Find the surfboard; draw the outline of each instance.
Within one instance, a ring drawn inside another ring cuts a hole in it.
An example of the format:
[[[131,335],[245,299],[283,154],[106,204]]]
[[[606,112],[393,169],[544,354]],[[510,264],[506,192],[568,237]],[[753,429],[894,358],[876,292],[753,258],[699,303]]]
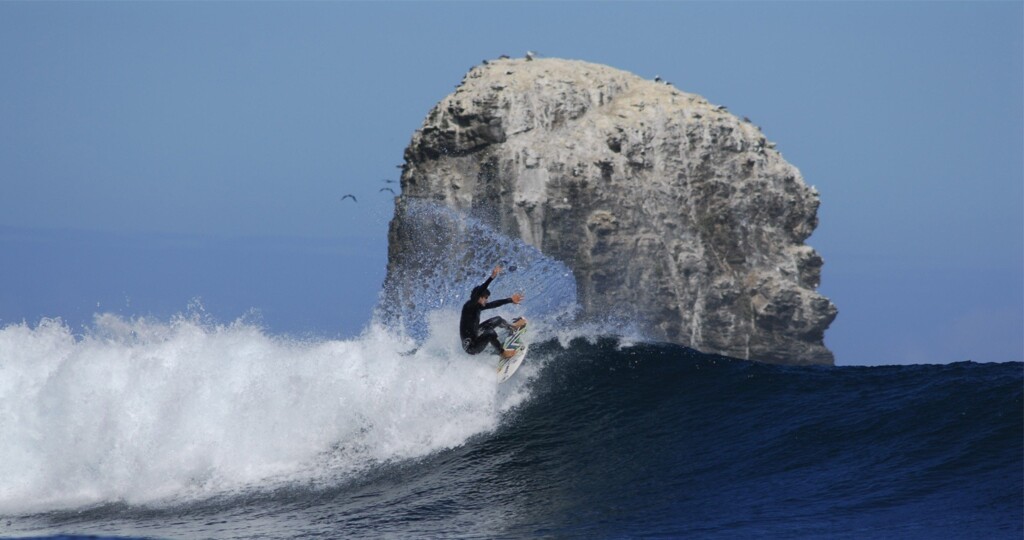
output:
[[[516,351],[512,357],[500,359],[497,368],[499,383],[507,381],[512,376],[522,363],[528,351],[528,345],[523,339],[527,325],[517,330],[506,339],[503,345],[504,349],[515,349]]]

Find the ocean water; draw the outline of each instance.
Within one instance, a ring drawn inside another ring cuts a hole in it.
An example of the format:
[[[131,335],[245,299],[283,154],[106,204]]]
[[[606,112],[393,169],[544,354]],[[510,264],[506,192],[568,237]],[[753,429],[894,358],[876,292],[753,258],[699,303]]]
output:
[[[0,326],[0,537],[69,535],[147,538],[751,538],[1022,538],[1024,525],[1024,363],[852,367],[786,367],[735,360],[645,339],[628,321],[575,322],[573,279],[566,266],[447,211],[420,211],[433,227],[488,240],[489,249],[469,254],[460,263],[481,272],[436,272],[397,313],[380,308],[362,334],[350,339],[294,337],[246,320],[219,322],[199,309],[165,319],[102,313],[85,328],[56,319]],[[496,357],[464,355],[457,336],[458,310],[470,285],[485,278],[495,260],[509,269],[491,287],[497,297],[526,289],[527,302],[497,311],[507,317],[521,313],[530,317],[531,350],[524,365],[508,383],[496,384]]]
[[[165,324],[109,318],[98,322],[93,335],[75,336],[56,322],[0,330],[0,534],[11,538],[64,534],[157,538],[422,537],[493,538],[554,537],[1021,538],[1024,501],[1024,430],[1021,363],[886,367],[781,367],[705,355],[679,346],[612,339],[551,339],[535,344],[525,365],[509,383],[497,385],[489,359],[462,355],[456,340],[402,341],[379,327],[352,341],[298,342],[277,338],[242,322],[220,327],[185,317]]]

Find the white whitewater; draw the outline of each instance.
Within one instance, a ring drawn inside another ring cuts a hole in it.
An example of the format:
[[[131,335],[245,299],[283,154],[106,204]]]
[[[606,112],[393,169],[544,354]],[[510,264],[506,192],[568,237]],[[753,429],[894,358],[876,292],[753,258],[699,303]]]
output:
[[[331,481],[352,475],[378,463],[417,457],[461,444],[473,435],[495,428],[503,412],[526,396],[522,383],[506,391],[495,386],[494,367],[486,359],[463,354],[456,339],[429,339],[410,355],[413,343],[375,326],[356,340],[307,342],[276,338],[249,324],[211,325],[186,317],[165,323],[100,316],[90,334],[76,337],[58,321],[45,321],[34,327],[13,324],[0,330],[0,514],[21,513],[121,501],[132,503],[175,503],[280,483]]]
[[[458,226],[486,238],[490,249],[473,254],[459,279],[437,272],[425,279],[417,294],[437,302],[418,313],[402,313],[404,320],[415,320],[415,332],[372,322],[359,338],[345,340],[288,338],[242,320],[223,325],[195,312],[164,321],[99,313],[90,329],[78,335],[58,319],[0,327],[0,516],[121,502],[161,506],[289,485],[331,485],[381,464],[419,457],[461,445],[472,436],[496,429],[506,411],[528,398],[529,380],[544,359],[535,354],[511,381],[497,385],[495,355],[466,356],[458,338],[458,312],[471,286],[484,279],[501,256],[519,272],[505,272],[491,287],[497,297],[521,289],[528,297],[521,306],[507,306],[493,312],[509,318],[522,313],[531,318],[532,341],[572,338],[563,318],[575,308],[575,282],[565,266],[518,241],[503,237],[468,219]],[[449,209],[423,210],[425,219],[459,219]]]

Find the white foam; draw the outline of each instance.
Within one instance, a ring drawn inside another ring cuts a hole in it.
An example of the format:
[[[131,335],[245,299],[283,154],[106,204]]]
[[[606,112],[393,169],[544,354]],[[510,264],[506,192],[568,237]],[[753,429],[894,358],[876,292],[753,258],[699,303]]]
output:
[[[527,398],[524,382],[498,386],[491,357],[464,355],[457,340],[457,313],[441,311],[429,316],[430,336],[412,353],[417,343],[375,325],[351,341],[300,341],[269,335],[257,326],[241,322],[216,326],[188,316],[165,322],[100,315],[87,335],[77,337],[57,319],[0,328],[0,514],[16,514],[116,501],[151,504],[195,499],[281,482],[336,481],[383,462],[413,458],[462,444],[470,437],[496,428],[504,411]]]

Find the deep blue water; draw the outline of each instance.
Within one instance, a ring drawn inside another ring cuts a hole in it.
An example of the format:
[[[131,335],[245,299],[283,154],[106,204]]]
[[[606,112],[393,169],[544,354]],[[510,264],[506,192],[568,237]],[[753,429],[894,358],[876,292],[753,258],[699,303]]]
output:
[[[475,434],[458,445],[415,458],[388,460],[330,482],[293,482],[168,505],[118,502],[3,517],[0,533],[10,536],[73,534],[173,538],[418,538],[441,537],[470,538],[1021,538],[1024,533],[1024,367],[1021,363],[854,367],[793,367],[766,365],[705,355],[678,346],[657,344],[622,346],[610,339],[590,343],[576,339],[567,350],[555,342],[534,345],[527,362],[537,368],[517,373],[527,398],[503,414],[495,428]]]

